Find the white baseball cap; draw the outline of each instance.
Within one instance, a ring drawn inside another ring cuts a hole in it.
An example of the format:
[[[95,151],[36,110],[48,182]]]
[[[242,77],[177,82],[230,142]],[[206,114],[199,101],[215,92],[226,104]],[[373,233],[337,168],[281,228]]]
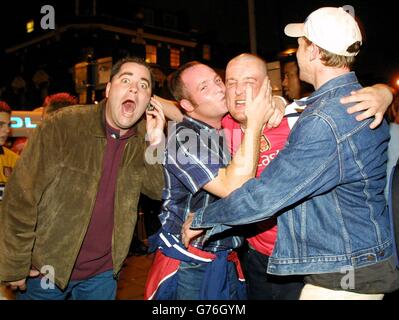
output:
[[[360,29],[354,17],[342,8],[328,7],[323,7],[311,13],[305,21],[304,23],[293,23],[286,26],[284,31],[287,36],[294,37],[305,37],[320,47],[332,53],[343,56],[356,56],[359,52],[349,52],[348,50],[354,43],[358,42],[362,43],[362,37]]]

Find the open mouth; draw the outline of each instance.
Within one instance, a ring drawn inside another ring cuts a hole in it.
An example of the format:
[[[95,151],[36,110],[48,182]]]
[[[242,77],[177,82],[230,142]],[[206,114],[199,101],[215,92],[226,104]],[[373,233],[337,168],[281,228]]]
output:
[[[123,114],[127,115],[128,116],[133,114],[136,108],[136,103],[132,100],[129,99],[122,102],[122,108]]]
[[[245,108],[246,104],[246,101],[244,100],[236,100],[235,102],[236,108]]]

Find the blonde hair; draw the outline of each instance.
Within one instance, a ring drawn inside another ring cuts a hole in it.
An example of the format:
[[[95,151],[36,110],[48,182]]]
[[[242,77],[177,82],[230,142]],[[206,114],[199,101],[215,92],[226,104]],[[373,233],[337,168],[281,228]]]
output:
[[[325,66],[330,67],[334,67],[339,68],[346,67],[350,69],[352,68],[355,61],[355,57],[353,56],[344,56],[335,54],[328,51],[320,47],[315,44],[319,49],[320,55],[321,55],[321,59],[320,59]],[[360,47],[360,43],[355,42],[348,50],[350,53],[353,49],[354,52],[359,51]],[[308,39],[304,37],[305,41],[308,46],[310,46],[313,42]]]

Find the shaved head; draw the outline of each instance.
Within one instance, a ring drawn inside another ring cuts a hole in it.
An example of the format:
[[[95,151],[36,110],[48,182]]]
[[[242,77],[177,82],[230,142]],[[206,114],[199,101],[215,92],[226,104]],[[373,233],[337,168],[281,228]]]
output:
[[[238,63],[243,64],[249,63],[252,67],[257,67],[259,73],[260,71],[265,77],[267,74],[267,65],[265,60],[264,60],[260,57],[256,55],[248,53],[243,53],[231,59],[227,65],[226,70],[226,74],[228,71],[230,66]]]
[[[267,66],[265,61],[261,58],[255,55],[247,53],[244,53],[230,60],[226,68],[226,84],[227,92],[226,90],[227,105],[230,113],[233,118],[241,124],[244,125],[246,120],[245,110],[246,88],[248,87],[252,88],[252,92],[254,97],[258,94],[261,86],[267,74]]]

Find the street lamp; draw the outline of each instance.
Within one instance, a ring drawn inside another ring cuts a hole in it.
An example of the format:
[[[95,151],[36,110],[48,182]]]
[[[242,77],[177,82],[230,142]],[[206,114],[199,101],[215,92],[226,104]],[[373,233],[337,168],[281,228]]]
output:
[[[297,48],[289,48],[279,53],[279,56],[282,57],[290,57],[295,55],[297,51]]]

